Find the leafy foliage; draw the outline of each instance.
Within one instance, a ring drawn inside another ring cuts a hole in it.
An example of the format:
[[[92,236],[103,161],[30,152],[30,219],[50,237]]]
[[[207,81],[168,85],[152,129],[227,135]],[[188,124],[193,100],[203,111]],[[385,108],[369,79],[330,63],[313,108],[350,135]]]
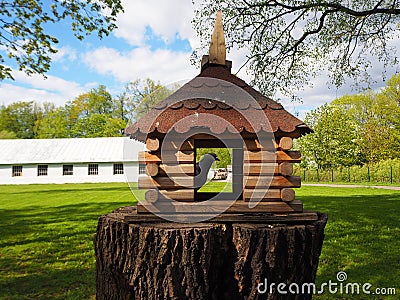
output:
[[[127,86],[126,90],[114,99],[104,85],[100,86],[80,95],[72,101],[68,101],[63,107],[56,107],[50,103],[45,103],[41,106],[33,102],[21,102],[13,103],[7,106],[0,106],[0,138],[50,138],[101,137],[122,136],[128,123],[149,111],[152,106],[172,93],[174,88],[166,88],[150,79],[137,80]]]
[[[208,153],[215,153],[220,160],[221,161],[215,161],[215,166],[218,168],[225,168],[229,165],[232,164],[232,158],[231,160],[232,154],[232,149],[230,148],[197,148],[196,151],[196,161],[198,162],[201,158],[204,155]]]
[[[6,131],[13,136],[13,135],[17,138],[35,138],[35,122],[44,116],[48,111],[52,109],[53,105],[48,103],[42,107],[32,101],[30,102],[23,102],[19,102],[13,103],[6,107],[4,106],[0,107],[0,131]]]
[[[334,85],[340,86],[347,77],[364,80],[370,79],[368,72],[373,56],[385,65],[398,63],[394,49],[388,46],[388,41],[398,35],[398,24],[400,20],[400,5],[399,1],[385,0],[380,1],[364,0],[340,1],[312,0],[306,1],[288,0],[284,1],[244,0],[198,0],[194,3],[199,4],[192,22],[203,43],[194,56],[198,62],[198,53],[204,53],[204,49],[209,41],[210,30],[217,10],[223,10],[227,43],[227,47],[236,49],[247,48],[250,53],[245,63],[253,76],[255,84],[266,94],[273,94],[277,89],[289,95],[306,84],[322,70],[327,70]]]
[[[32,0],[28,1],[22,0],[16,0],[14,1],[6,0],[0,2],[0,47],[4,49],[7,53],[9,60],[15,60],[20,69],[29,75],[36,73],[43,74],[49,70],[51,61],[51,54],[58,52],[55,46],[58,42],[58,38],[48,31],[46,25],[64,20],[70,21],[72,31],[76,37],[80,40],[84,39],[84,36],[96,31],[100,38],[108,34],[116,27],[115,23],[117,14],[123,11],[121,4],[121,0],[100,0],[96,1],[90,0],[76,0],[66,1],[54,0],[50,1]],[[0,80],[7,78],[13,79],[11,67],[5,64],[7,58],[0,54]]]
[[[1,130],[0,133],[0,139],[16,139],[17,137],[15,133],[14,132],[5,130]]]
[[[356,124],[360,137],[360,145],[367,161],[372,162],[398,157],[400,152],[400,136],[399,132],[400,120],[400,107],[395,98],[389,97],[382,93],[374,93],[370,92],[359,95],[347,96],[334,100],[332,104],[338,104],[345,108],[350,117]]]
[[[347,166],[362,163],[361,149],[358,141],[359,135],[355,124],[341,107],[336,105],[330,105],[326,104],[309,113],[304,121],[313,128],[314,132],[302,138],[299,143],[302,153],[305,158],[303,164],[315,163],[318,167],[327,168],[339,165]]]
[[[47,116],[43,118],[36,121],[35,126],[36,137],[41,139],[46,138],[64,138],[69,137],[69,126],[70,128],[69,121],[67,115],[68,111],[64,108],[57,108],[48,113]]]
[[[98,88],[93,89],[87,93],[82,94],[72,101],[67,103],[65,107],[55,109],[44,118],[36,123],[37,127],[37,138],[56,138],[79,137],[98,137],[121,136],[126,125],[125,121],[119,118],[114,118],[114,103],[111,94],[107,91],[105,86],[100,85]]]
[[[74,125],[71,130],[71,136],[79,138],[86,137],[84,138],[100,137],[104,137],[121,136],[122,132],[125,127],[125,122],[120,119],[114,119],[107,115],[101,114],[95,113],[97,114],[92,114],[87,117],[79,119]]]
[[[315,165],[319,168],[330,168],[340,166],[351,166],[397,158],[400,154],[400,116],[399,89],[400,75],[395,75],[389,80],[385,89],[378,93],[370,91],[356,95],[347,95],[335,100],[330,104],[326,104],[310,112],[306,117],[305,121],[315,132],[299,139],[298,146],[304,155],[302,166],[311,166]]]
[[[138,79],[125,86],[125,91],[118,96],[115,102],[120,117],[128,122],[129,121],[138,120],[143,115],[150,111],[151,108],[157,103],[166,98],[176,90],[178,86],[173,86],[170,88],[161,85],[160,82],[156,82],[148,78],[144,80]]]

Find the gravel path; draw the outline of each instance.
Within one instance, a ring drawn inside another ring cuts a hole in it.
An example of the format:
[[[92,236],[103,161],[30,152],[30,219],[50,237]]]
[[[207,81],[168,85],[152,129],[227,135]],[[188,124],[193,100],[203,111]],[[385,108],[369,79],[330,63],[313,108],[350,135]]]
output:
[[[343,184],[310,184],[302,183],[302,186],[320,186],[329,187],[348,188],[361,188],[359,187],[366,188],[374,188],[392,190],[400,190],[400,186],[375,186],[361,185]]]

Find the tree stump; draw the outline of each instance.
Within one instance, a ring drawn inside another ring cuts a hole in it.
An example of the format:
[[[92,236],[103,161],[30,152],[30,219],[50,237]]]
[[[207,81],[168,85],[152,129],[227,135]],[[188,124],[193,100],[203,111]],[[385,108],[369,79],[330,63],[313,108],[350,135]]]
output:
[[[322,245],[327,216],[319,213],[316,221],[279,222],[253,223],[231,222],[214,222],[194,224],[180,224],[163,221],[151,222],[144,217],[142,222],[128,223],[125,216],[135,214],[135,207],[125,207],[99,218],[95,239],[97,299],[255,299],[311,299],[312,294],[283,295],[273,289],[273,293],[259,293],[257,287],[267,279],[268,283],[295,283],[300,286],[304,283],[314,283]]]

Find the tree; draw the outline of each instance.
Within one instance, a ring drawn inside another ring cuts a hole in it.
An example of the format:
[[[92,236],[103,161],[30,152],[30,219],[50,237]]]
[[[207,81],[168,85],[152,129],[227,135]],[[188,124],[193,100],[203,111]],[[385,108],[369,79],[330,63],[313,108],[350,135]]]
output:
[[[129,125],[129,123],[133,120],[135,105],[129,93],[129,84],[125,87],[125,91],[118,95],[113,101],[113,114],[114,116],[123,120]]]
[[[400,120],[399,85],[400,75],[395,75],[387,82],[387,86],[380,92],[368,91],[360,94],[343,96],[310,112],[304,121],[314,129],[314,133],[301,138],[298,143],[303,155],[303,166],[314,162],[320,167],[347,166],[396,158],[400,157]]]
[[[46,139],[53,138],[66,138],[70,137],[69,127],[68,113],[66,109],[62,107],[54,109],[50,112],[43,118],[36,121],[35,126],[36,138],[43,139],[48,138]]]
[[[108,115],[104,114],[94,113],[84,118],[80,118],[72,128],[70,133],[71,137],[82,138],[104,137],[121,136],[121,130],[125,128],[126,124],[123,120],[119,119],[114,119]]]
[[[74,100],[70,106],[71,112],[71,117],[73,119],[87,116],[91,114],[106,114],[111,115],[113,111],[113,102],[111,94],[109,93],[104,85],[100,85],[96,88],[92,88],[89,92],[81,94]]]
[[[56,23],[68,19],[71,23],[71,29],[76,37],[81,40],[87,35],[93,32],[97,32],[98,36],[101,38],[109,34],[116,27],[115,23],[117,14],[123,11],[121,4],[121,0],[81,0],[61,1],[57,0],[49,1],[33,0],[29,1],[19,0],[6,0],[0,2],[0,47],[4,49],[7,54],[7,58],[0,54],[0,80],[7,78],[13,79],[12,74],[12,69],[6,63],[13,60],[18,64],[19,69],[30,75],[35,73],[44,74],[49,70],[51,61],[51,54],[58,52],[55,46],[58,42],[58,38],[49,31],[47,25],[51,23]]]
[[[329,104],[325,104],[307,114],[305,121],[315,132],[302,137],[297,144],[303,154],[303,165],[311,165],[315,164],[318,168],[329,168],[339,166],[349,166],[363,163],[364,161],[360,145],[360,134],[355,123],[345,109],[339,105]]]
[[[65,106],[53,110],[43,118],[36,122],[36,130],[38,138],[73,138],[80,137],[80,138],[121,136],[123,131],[126,126],[126,121],[120,118],[114,116],[114,101],[111,95],[107,90],[105,86],[101,85],[100,86],[80,95],[72,101],[67,102]]]
[[[398,106],[400,106],[400,74],[395,74],[389,79],[386,86],[382,92],[383,95],[397,102]]]
[[[374,162],[398,157],[400,154],[400,108],[396,97],[392,97],[387,92],[391,87],[389,86],[380,93],[375,93],[371,91],[357,95],[344,96],[333,101],[332,104],[339,105],[346,110],[348,115],[355,123],[360,136],[360,144],[362,151],[368,162]]]
[[[148,78],[144,80],[138,79],[128,84],[122,94],[118,96],[114,104],[117,108],[117,110],[122,118],[128,121],[136,120],[146,113],[157,103],[165,99],[177,89],[179,85],[175,85],[170,88],[161,85],[160,82],[156,82]]]
[[[107,91],[105,86],[101,85],[99,87],[91,90],[87,93],[82,94],[70,103],[66,105],[68,123],[67,128],[70,137],[93,137],[116,136],[121,136],[126,125],[125,121],[119,118],[113,118],[113,100],[111,94]]]
[[[14,135],[18,138],[64,138],[87,137],[102,137],[121,136],[129,121],[149,111],[154,104],[170,95],[173,91],[149,79],[143,80],[138,80],[128,85],[124,93],[113,99],[105,86],[101,85],[87,92],[80,95],[72,101],[68,101],[63,107],[56,107],[50,103],[39,105],[33,102],[18,102],[7,106],[0,106],[0,136],[13,137]]]
[[[393,48],[389,47],[388,41],[397,36],[400,17],[400,2],[392,0],[354,0],[350,1],[330,0],[312,0],[308,1],[288,0],[284,1],[276,0],[197,0],[201,5],[197,8],[193,24],[203,43],[203,48],[208,44],[211,25],[217,10],[222,10],[225,17],[225,30],[228,48],[247,48],[250,53],[245,63],[254,77],[253,84],[257,85],[265,94],[271,94],[277,90],[287,93],[292,93],[305,85],[322,70],[327,70],[333,83],[337,86],[343,84],[347,76],[357,80],[370,78],[368,71],[373,57],[377,58],[386,67],[390,64],[397,64],[397,59]]]
[[[28,102],[19,102],[13,103],[7,106],[2,106],[0,109],[0,131],[4,130],[9,132],[13,132],[17,138],[24,139],[29,139],[35,137],[35,131],[34,129],[36,121],[43,116],[43,112],[41,107],[32,101]]]

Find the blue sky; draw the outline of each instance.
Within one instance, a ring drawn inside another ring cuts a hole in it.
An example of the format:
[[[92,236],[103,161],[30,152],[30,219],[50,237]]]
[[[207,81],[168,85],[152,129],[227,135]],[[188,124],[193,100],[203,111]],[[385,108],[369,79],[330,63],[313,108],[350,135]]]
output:
[[[199,46],[199,41],[190,23],[193,18],[194,5],[188,0],[171,0],[167,1],[151,0],[123,0],[125,13],[119,16],[117,24],[119,28],[109,36],[100,41],[96,35],[89,36],[82,42],[74,38],[67,23],[56,24],[51,28],[59,38],[58,53],[54,55],[51,69],[47,74],[47,80],[38,74],[30,77],[21,72],[14,71],[15,81],[7,80],[0,82],[0,105],[18,101],[24,101],[51,102],[60,105],[101,84],[105,85],[112,94],[116,95],[122,92],[125,85],[131,81],[148,78],[161,81],[164,85],[193,78],[200,71],[189,61],[192,50]],[[282,102],[290,112],[298,112],[301,117],[310,109],[329,101],[343,94],[353,92],[348,85],[338,89],[329,89],[326,84],[328,80],[323,74],[312,81],[314,87],[305,87],[304,91],[299,91],[299,96],[304,100],[303,104],[294,104],[284,98]],[[227,54],[228,59],[233,61],[233,73],[245,60],[245,50],[233,51]],[[248,82],[252,79],[247,77],[245,68],[237,75]],[[384,85],[381,80],[376,87]]]

